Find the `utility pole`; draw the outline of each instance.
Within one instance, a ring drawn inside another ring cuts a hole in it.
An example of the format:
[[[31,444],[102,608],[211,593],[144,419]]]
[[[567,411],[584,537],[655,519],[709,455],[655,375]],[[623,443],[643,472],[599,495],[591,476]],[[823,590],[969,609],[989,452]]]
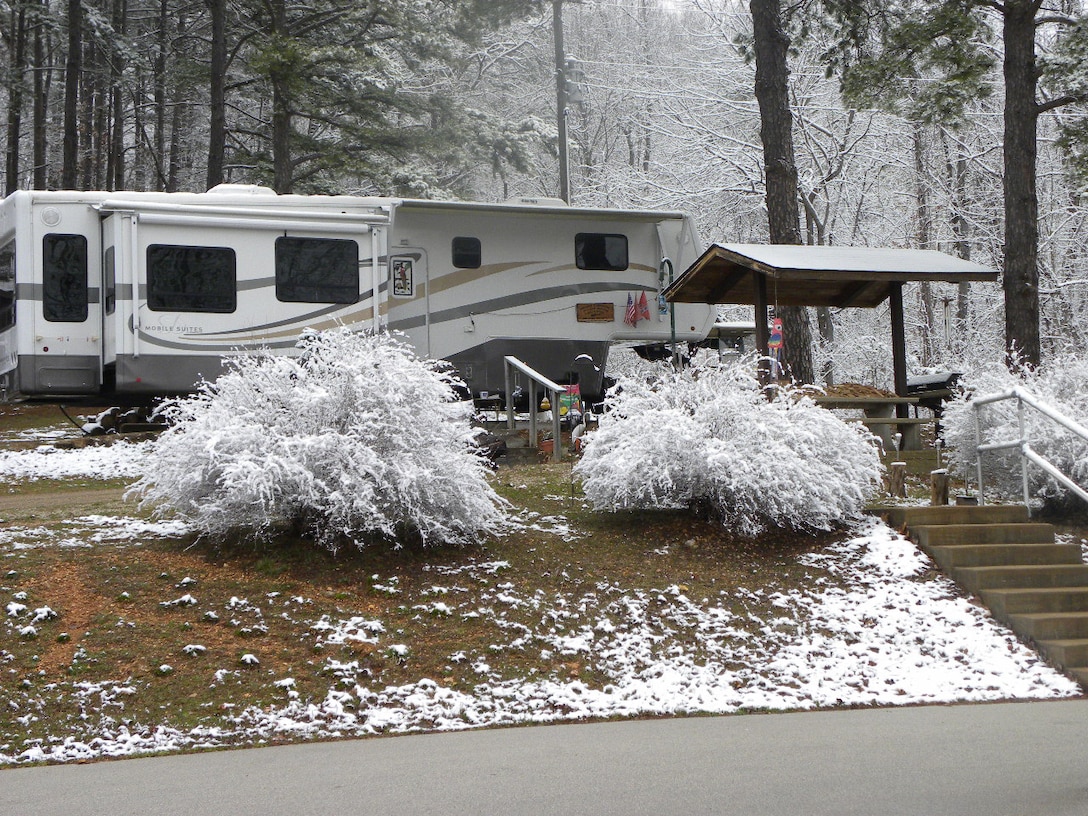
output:
[[[556,83],[558,146],[559,162],[560,198],[565,202],[570,203],[569,167],[567,121],[567,112],[568,104],[565,71],[565,54],[562,21],[562,0],[553,0],[553,33]]]

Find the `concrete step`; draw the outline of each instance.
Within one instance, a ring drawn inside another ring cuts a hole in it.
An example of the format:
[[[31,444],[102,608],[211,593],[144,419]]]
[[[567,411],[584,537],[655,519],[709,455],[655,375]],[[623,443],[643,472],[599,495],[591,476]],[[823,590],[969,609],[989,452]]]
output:
[[[1009,616],[1012,627],[1020,636],[1037,642],[1042,641],[1088,639],[1088,612],[1063,612],[1059,613],[1038,612],[1016,614]]]
[[[1013,544],[966,544],[947,546],[923,547],[943,570],[949,571],[958,566],[981,566],[1048,565],[1077,564],[1082,563],[1080,546],[1076,544],[1038,543],[1017,543]]]
[[[1081,686],[1082,690],[1088,691],[1088,667],[1067,667],[1063,670]]]
[[[957,567],[952,570],[952,577],[972,593],[979,594],[981,590],[993,588],[1024,588],[1088,586],[1088,563],[1064,565],[1036,565]]]
[[[999,505],[965,506],[946,506],[900,507],[888,508],[884,514],[890,526],[898,529],[920,525],[977,524],[994,524],[1028,522],[1030,517],[1027,508],[1023,505]]]
[[[1088,587],[1053,587],[1049,588],[999,588],[982,590],[980,597],[998,619],[1005,620],[1012,614],[1036,612],[1069,612],[1088,611]]]
[[[1054,541],[1054,533],[1052,525],[1043,523],[989,523],[924,525],[910,524],[911,537],[923,547],[951,545],[980,544],[1048,543]]]
[[[1036,645],[1047,658],[1050,663],[1064,670],[1070,667],[1083,667],[1088,666],[1088,639],[1063,639],[1059,640],[1037,641]]]

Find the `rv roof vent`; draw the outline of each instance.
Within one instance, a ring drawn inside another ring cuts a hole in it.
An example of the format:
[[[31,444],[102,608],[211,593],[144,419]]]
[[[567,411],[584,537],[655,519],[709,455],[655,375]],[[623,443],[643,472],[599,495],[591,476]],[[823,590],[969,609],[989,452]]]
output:
[[[216,194],[259,195],[276,195],[275,191],[269,187],[253,184],[221,183],[211,188],[208,192]]]
[[[515,197],[507,200],[507,204],[526,206],[557,207],[565,207],[569,205],[560,198],[544,197]]]

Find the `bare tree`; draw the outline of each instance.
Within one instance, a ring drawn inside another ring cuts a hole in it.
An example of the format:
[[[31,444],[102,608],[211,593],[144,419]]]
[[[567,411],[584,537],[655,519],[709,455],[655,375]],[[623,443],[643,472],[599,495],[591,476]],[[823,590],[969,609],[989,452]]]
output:
[[[766,182],[766,199],[771,244],[801,244],[798,185],[789,100],[787,55],[790,41],[783,23],[779,0],[751,0],[753,27],[753,46],[756,68],[755,93],[759,102]],[[785,342],[783,359],[790,376],[801,382],[810,383],[814,381],[811,347],[812,339],[809,317],[806,307],[786,307],[776,309],[776,314],[782,319]]]

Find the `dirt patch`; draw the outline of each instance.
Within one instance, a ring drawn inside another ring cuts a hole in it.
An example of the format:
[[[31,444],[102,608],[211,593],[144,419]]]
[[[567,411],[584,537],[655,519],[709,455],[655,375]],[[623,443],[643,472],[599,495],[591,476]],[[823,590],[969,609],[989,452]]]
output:
[[[0,515],[6,516],[15,513],[30,511],[70,509],[73,515],[88,507],[95,505],[121,503],[126,488],[92,488],[69,490],[52,490],[30,493],[0,494]]]
[[[93,579],[79,563],[58,563],[47,575],[27,585],[34,596],[48,598],[64,626],[69,639],[43,642],[38,668],[51,678],[64,673],[71,664],[83,633],[91,628],[92,621],[108,607],[106,600],[92,589]]]

